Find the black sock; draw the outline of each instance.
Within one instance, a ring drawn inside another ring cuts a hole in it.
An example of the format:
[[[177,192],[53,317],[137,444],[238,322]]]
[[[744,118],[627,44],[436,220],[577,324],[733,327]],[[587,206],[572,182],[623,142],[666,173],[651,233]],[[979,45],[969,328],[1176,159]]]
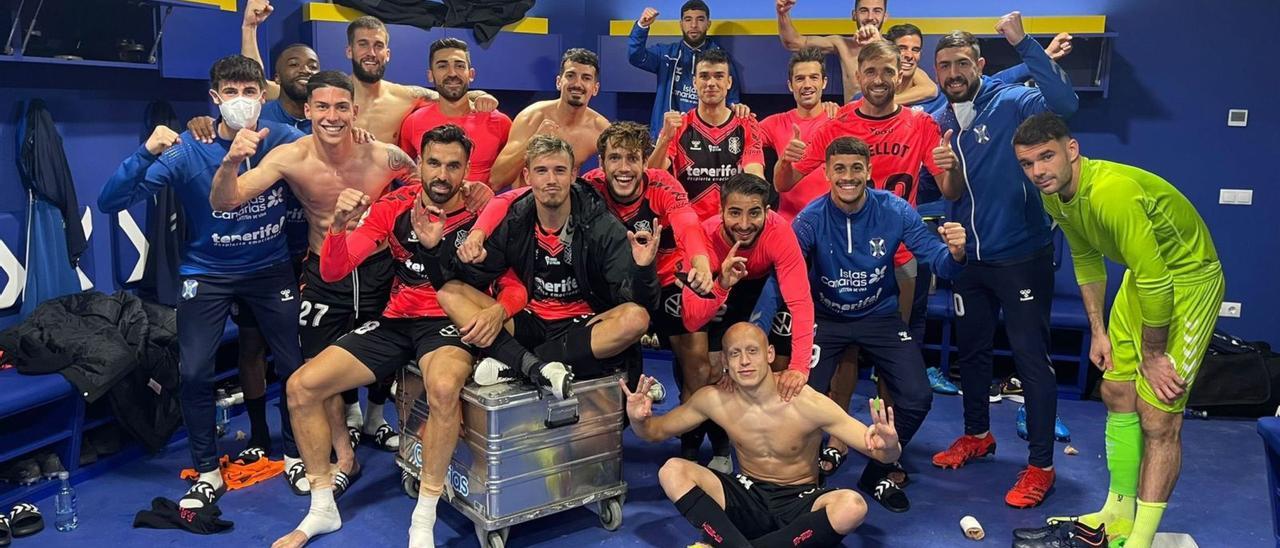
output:
[[[494,341],[487,350],[488,355],[509,366],[516,368],[528,378],[548,362],[530,352],[524,347],[511,335],[504,330],[500,330]]]
[[[725,457],[730,455],[731,450],[731,446],[729,438],[725,430],[717,424],[708,420],[705,424],[707,436],[711,443],[713,451],[713,456],[720,456]]]
[[[251,431],[250,439],[248,445],[254,447],[259,447],[269,451],[270,447],[270,431],[266,415],[266,401],[265,396],[253,399],[245,398],[245,403],[250,421]]]
[[[806,546],[839,546],[844,536],[835,532],[830,523],[826,508],[817,511],[813,511],[803,515],[777,531],[760,537],[751,542],[751,546],[759,548],[788,548]]]
[[[731,521],[724,509],[720,508],[718,504],[699,487],[695,486],[675,503],[677,510],[696,528],[704,533],[704,540],[715,546],[744,547],[750,545],[746,538]]]

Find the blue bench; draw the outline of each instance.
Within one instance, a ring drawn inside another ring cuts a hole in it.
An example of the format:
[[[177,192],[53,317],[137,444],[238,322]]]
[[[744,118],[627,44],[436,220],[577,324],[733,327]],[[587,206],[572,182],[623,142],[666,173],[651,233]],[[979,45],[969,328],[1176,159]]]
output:
[[[23,375],[12,369],[0,371],[0,439],[5,440],[0,446],[0,463],[12,460],[43,447],[56,446],[55,452],[69,471],[75,471],[79,462],[79,448],[83,430],[85,405],[83,398],[65,378],[59,374]],[[38,498],[35,493],[48,487],[40,483],[0,491],[0,508],[7,508],[17,501]]]

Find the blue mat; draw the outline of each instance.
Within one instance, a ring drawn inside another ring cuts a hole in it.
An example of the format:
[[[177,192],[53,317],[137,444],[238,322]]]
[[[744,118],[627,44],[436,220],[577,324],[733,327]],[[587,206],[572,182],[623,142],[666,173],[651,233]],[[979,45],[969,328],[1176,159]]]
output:
[[[996,456],[950,472],[929,465],[930,455],[945,448],[962,430],[962,411],[959,396],[937,396],[932,411],[902,461],[912,473],[911,512],[893,515],[873,503],[865,525],[846,540],[844,546],[970,546],[957,525],[963,515],[975,515],[987,532],[986,546],[1009,546],[1012,527],[1033,526],[1047,516],[1096,510],[1107,489],[1103,436],[1104,407],[1098,402],[1061,401],[1058,410],[1071,430],[1079,456],[1063,455],[1064,444],[1056,444],[1057,485],[1043,507],[1020,511],[1005,506],[1002,498],[1026,460],[1026,446],[1014,432],[1015,402],[992,405],[993,431],[1000,445]],[[177,500],[186,488],[176,474],[191,463],[185,441],[173,444],[162,454],[135,461],[78,486],[80,528],[67,534],[53,530],[53,498],[36,501],[49,521],[45,533],[15,541],[14,546],[193,546],[265,546],[292,529],[307,511],[309,498],[293,496],[281,478],[226,495],[220,504],[226,518],[236,523],[233,531],[220,535],[200,536],[172,530],[131,529],[133,515],[158,495]],[[1183,473],[1160,530],[1189,533],[1204,547],[1248,547],[1273,545],[1263,452],[1252,421],[1189,421],[1185,424]],[[576,509],[512,528],[509,546],[550,546],[673,547],[695,542],[696,533],[665,498],[657,483],[657,467],[679,450],[677,441],[646,445],[627,432],[624,440],[625,478],[629,485],[622,528],[613,534],[602,529],[593,510]],[[364,476],[339,504],[345,527],[308,545],[324,547],[404,546],[414,501],[403,495],[393,455],[362,446],[357,453],[366,466]],[[471,548],[477,545],[471,522],[443,504],[435,532],[438,545]],[[671,398],[658,409],[668,411],[675,400],[669,362],[650,362],[648,371],[666,382]],[[838,486],[853,486],[864,460],[854,456],[831,481]],[[864,396],[855,400],[854,414],[864,420],[868,417]],[[234,453],[243,445],[226,437],[221,448]],[[249,430],[246,416],[233,421],[231,430]],[[863,382],[858,394],[871,394],[872,386]],[[277,415],[271,410],[272,425],[278,433]]]

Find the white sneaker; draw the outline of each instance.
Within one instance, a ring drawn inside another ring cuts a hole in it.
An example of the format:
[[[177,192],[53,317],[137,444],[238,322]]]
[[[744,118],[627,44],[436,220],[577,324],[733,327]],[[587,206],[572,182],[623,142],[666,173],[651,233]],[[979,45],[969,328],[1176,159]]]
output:
[[[473,375],[473,379],[479,386],[488,386],[508,381],[514,379],[515,371],[504,363],[491,357],[486,357],[479,362],[476,366]]]

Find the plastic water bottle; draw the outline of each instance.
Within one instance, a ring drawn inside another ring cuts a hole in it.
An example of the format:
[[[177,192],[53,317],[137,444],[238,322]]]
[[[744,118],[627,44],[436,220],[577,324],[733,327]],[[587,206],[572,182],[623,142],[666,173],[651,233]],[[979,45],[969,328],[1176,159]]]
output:
[[[58,531],[67,532],[76,529],[78,525],[77,504],[77,496],[69,480],[69,472],[63,471],[57,475],[61,482],[61,487],[55,496],[56,516],[55,526]]]
[[[219,389],[216,393],[216,404],[217,408],[216,425],[217,436],[220,437],[226,433],[229,422],[229,407],[230,409],[229,399],[224,389]]]

